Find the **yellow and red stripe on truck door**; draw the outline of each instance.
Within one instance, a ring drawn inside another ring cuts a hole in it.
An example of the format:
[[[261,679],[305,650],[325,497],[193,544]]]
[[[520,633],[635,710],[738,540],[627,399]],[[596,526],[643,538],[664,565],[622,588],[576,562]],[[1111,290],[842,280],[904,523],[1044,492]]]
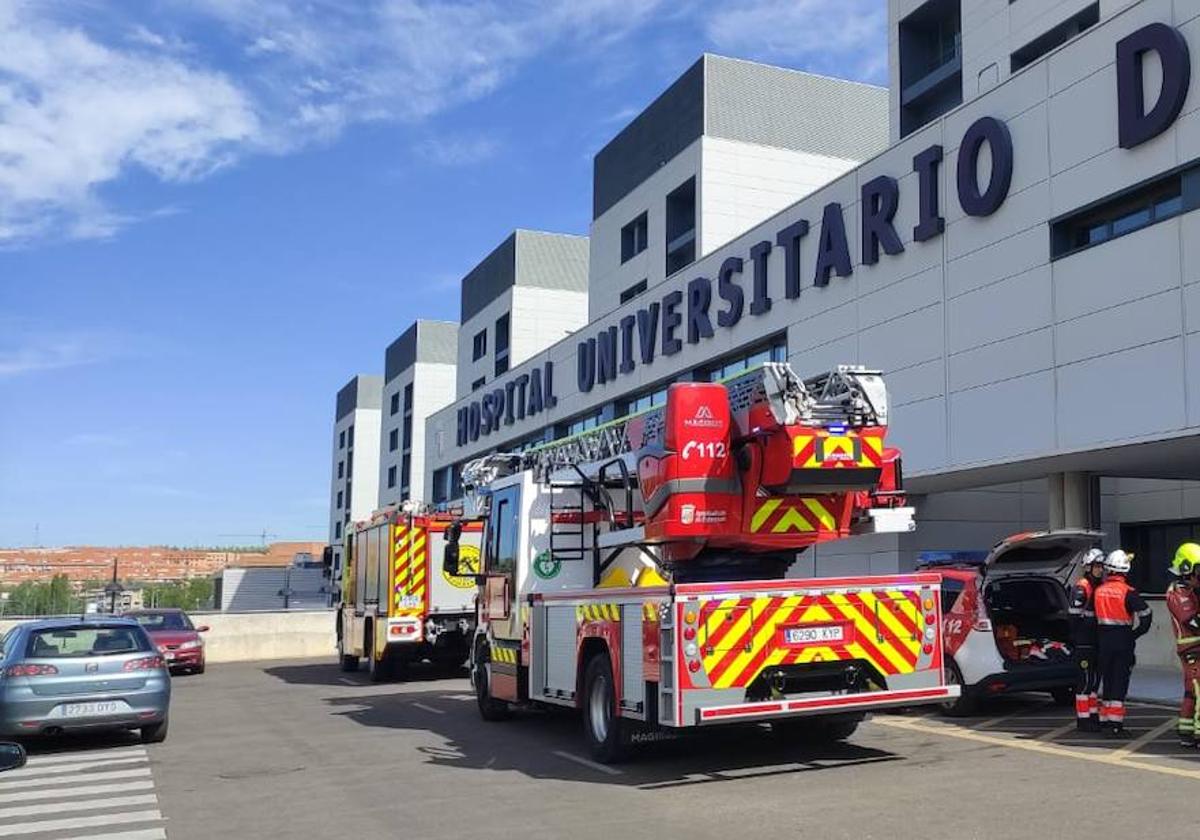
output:
[[[393,526],[393,567],[392,616],[422,616],[427,612],[429,596],[427,530],[417,526],[410,527],[406,522],[399,522]]]

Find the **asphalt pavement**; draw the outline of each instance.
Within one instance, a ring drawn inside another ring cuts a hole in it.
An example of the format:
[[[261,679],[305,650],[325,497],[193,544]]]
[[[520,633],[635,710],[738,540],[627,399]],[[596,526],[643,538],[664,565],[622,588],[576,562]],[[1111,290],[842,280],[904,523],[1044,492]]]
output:
[[[1074,733],[1069,711],[1038,697],[1000,700],[975,718],[951,720],[925,712],[875,716],[845,744],[819,748],[788,746],[762,728],[719,730],[694,738],[643,747],[634,760],[616,767],[597,766],[586,757],[579,720],[571,714],[527,712],[499,724],[480,721],[464,675],[418,669],[406,683],[370,684],[364,674],[342,674],[332,661],[215,665],[204,675],[176,679],[168,742],[145,748],[150,775],[128,778],[151,785],[108,795],[155,799],[85,811],[84,816],[160,811],[161,820],[25,831],[32,840],[88,837],[121,840],[212,838],[325,838],[355,836],[467,838],[490,834],[533,838],[722,838],[816,836],[824,838],[1088,838],[1113,836],[1191,834],[1194,822],[1187,804],[1200,792],[1200,757],[1174,745],[1172,709],[1139,703],[1130,710],[1131,739],[1119,742]],[[124,756],[129,769],[145,770],[140,746],[116,736],[81,745],[98,760]],[[37,806],[39,801],[0,800],[0,836],[12,835],[11,826],[77,816],[49,810],[6,817],[4,808]],[[61,741],[33,746],[36,761],[80,764],[60,757]],[[18,771],[0,777],[0,786],[22,782]],[[0,796],[49,786],[0,788]]]

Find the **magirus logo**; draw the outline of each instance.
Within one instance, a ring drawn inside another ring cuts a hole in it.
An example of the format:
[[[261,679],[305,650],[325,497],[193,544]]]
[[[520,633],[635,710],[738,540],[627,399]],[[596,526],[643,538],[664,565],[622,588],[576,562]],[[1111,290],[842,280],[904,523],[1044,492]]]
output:
[[[720,428],[722,424],[715,417],[712,410],[709,406],[702,404],[697,409],[693,418],[684,421],[684,426],[695,428]]]

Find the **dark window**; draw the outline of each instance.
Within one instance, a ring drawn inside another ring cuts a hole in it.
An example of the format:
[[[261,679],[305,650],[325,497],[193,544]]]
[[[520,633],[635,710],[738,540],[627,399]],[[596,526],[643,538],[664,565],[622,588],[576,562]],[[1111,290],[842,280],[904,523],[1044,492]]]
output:
[[[695,245],[696,210],[695,193],[695,178],[693,177],[669,194],[666,199],[666,274],[670,275],[692,263],[696,259]]]
[[[648,287],[648,281],[644,279],[621,292],[620,297],[620,303],[623,304],[636,297],[646,291]]]
[[[767,362],[783,362],[787,360],[787,351],[786,338],[780,337],[763,344],[757,345],[748,350],[744,350],[718,360],[714,363],[696,370],[696,381],[717,382]]]
[[[389,451],[396,451],[399,447],[399,435],[397,429],[393,429],[389,432],[388,445]]]
[[[387,487],[390,489],[395,487],[396,483],[396,466],[390,466],[387,471]]]
[[[471,382],[471,390],[475,391],[483,387],[486,383],[486,377],[481,377]]]
[[[409,451],[412,447],[412,425],[413,419],[411,415],[405,415],[403,422],[402,447],[405,451]]]
[[[101,655],[116,655],[154,650],[147,634],[140,628],[123,625],[80,624],[75,626],[59,627],[30,631],[25,656],[29,658],[89,658]]]
[[[1058,259],[1200,207],[1200,164],[1192,164],[1189,168],[1178,170],[1107,198],[1051,222],[1051,258]]]
[[[628,397],[622,402],[618,404],[618,416],[628,416],[665,403],[668,385],[663,386]]]
[[[432,478],[432,483],[431,494],[433,503],[437,504],[448,501],[450,497],[449,492],[450,468],[446,467],[434,471]]]
[[[621,229],[621,258],[622,264],[648,248],[648,214],[644,212]]]
[[[497,377],[508,371],[509,367],[509,357],[506,353],[505,355],[496,357],[494,365],[494,373]]]
[[[342,526],[340,522],[334,522],[334,536],[335,540],[341,538],[342,532]]]
[[[519,487],[511,486],[496,492],[493,496],[488,533],[487,560],[486,568],[490,572],[502,574],[511,574],[515,568],[519,540],[518,521]]]
[[[1010,58],[1010,70],[1014,73],[1050,52],[1098,22],[1100,14],[1099,1],[1092,4],[1014,52]]]
[[[566,438],[597,427],[602,423],[602,412],[598,410],[556,425],[555,434],[556,439]]]
[[[354,426],[352,425],[347,428],[347,446],[353,447],[354,443]]]
[[[352,458],[346,461],[347,468],[346,475],[347,479],[352,478],[353,474],[353,462]]]
[[[411,454],[406,454],[402,456],[401,477],[401,483],[406,489],[411,483]]]
[[[510,333],[510,315],[507,313],[495,321],[495,345],[494,349],[496,354],[500,354],[505,352],[509,349]]]
[[[399,411],[400,397],[399,393],[393,393],[390,398],[390,415],[396,415]]]
[[[959,0],[929,0],[900,22],[898,30],[900,75],[900,135],[906,136],[960,104],[962,100],[961,12]]]
[[[343,508],[344,495],[343,491],[338,491],[336,495],[336,508],[340,510]]]
[[[472,359],[476,361],[483,357],[487,352],[487,332],[486,329],[476,334],[473,339],[472,355]]]
[[[345,465],[345,461],[339,461],[337,467],[337,478],[341,479],[344,477]]]
[[[1122,524],[1120,531],[1122,548],[1128,552],[1134,552],[1135,558],[1128,580],[1140,591],[1150,595],[1163,595],[1171,578],[1167,570],[1166,560],[1172,557],[1181,542],[1200,541],[1200,518],[1159,522]]]
[[[413,384],[410,383],[405,386],[403,394],[403,408],[406,413],[410,413],[413,409]]]
[[[129,614],[135,621],[149,632],[159,630],[188,631],[196,629],[188,617],[184,612],[168,611],[147,611],[145,612],[134,612]]]
[[[947,614],[953,609],[954,605],[964,588],[964,582],[953,578],[943,577],[941,585],[941,608],[943,615]]]
[[[346,434],[345,430],[342,430],[339,435],[339,449],[344,449],[346,444]]]

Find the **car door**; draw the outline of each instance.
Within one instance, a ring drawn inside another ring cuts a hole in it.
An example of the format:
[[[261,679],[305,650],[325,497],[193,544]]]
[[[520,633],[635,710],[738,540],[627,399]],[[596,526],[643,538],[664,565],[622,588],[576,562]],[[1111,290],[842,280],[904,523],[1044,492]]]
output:
[[[520,517],[521,485],[513,484],[496,490],[492,495],[486,538],[484,573],[486,578],[481,608],[484,620],[490,624],[494,638],[519,639],[519,629],[515,620],[516,576],[517,559],[520,543]]]

